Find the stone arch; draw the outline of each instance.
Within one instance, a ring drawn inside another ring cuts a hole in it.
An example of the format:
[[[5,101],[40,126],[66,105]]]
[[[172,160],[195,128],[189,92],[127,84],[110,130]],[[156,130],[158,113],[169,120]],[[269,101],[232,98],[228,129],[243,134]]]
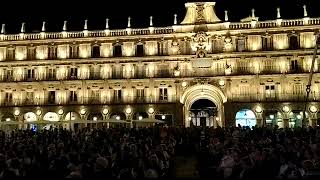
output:
[[[257,125],[257,116],[255,112],[253,110],[249,109],[241,109],[241,110],[237,112],[235,116],[236,122],[235,122],[237,127],[239,123],[242,126],[247,126],[252,127]]]
[[[211,101],[216,105],[217,109],[217,117],[219,120],[218,126],[219,125],[224,127],[225,125],[224,114],[224,108],[223,103],[227,102],[227,98],[224,94],[218,87],[208,84],[201,84],[203,85],[198,84],[190,87],[186,89],[186,90],[183,94],[180,99],[180,102],[185,105],[183,109],[184,113],[184,122],[186,127],[190,127],[189,116],[189,111],[193,103],[201,99],[207,99]]]
[[[53,122],[56,122],[60,120],[59,117],[59,115],[57,113],[53,112],[48,112],[43,116],[43,120],[46,121],[51,122],[49,121]]]

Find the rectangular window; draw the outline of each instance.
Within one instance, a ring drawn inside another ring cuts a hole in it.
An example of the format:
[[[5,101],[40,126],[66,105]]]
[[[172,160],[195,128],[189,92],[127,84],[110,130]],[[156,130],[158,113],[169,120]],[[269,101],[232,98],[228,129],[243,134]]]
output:
[[[114,101],[121,101],[122,95],[122,94],[121,90],[114,90]]]
[[[34,78],[34,69],[28,69],[27,72],[27,80],[33,80]]]
[[[168,92],[167,88],[159,88],[159,100],[162,101],[167,101],[168,99]]]
[[[143,101],[144,99],[144,89],[137,89],[136,93],[136,97],[137,101]]]
[[[293,60],[291,61],[290,70],[293,71],[298,71],[298,61],[297,60]]]
[[[56,69],[55,68],[51,68],[49,69],[48,70],[48,80],[55,80],[56,78]]]
[[[77,102],[77,95],[76,91],[70,91],[70,98],[69,98],[71,102]]]
[[[289,49],[294,50],[298,49],[299,48],[299,44],[298,37],[299,36],[293,35],[289,37]]]
[[[12,81],[13,79],[13,70],[6,70],[6,73],[5,76],[6,74],[5,78],[6,76],[6,81]]]
[[[34,98],[34,92],[27,92],[26,95],[26,101],[30,103],[31,102],[33,102]]]
[[[5,98],[5,103],[10,104],[12,103],[12,93],[10,92],[11,93],[7,92],[6,91]]]
[[[69,48],[69,58],[74,59],[78,58],[79,48],[79,46],[75,45],[70,45]]]
[[[249,95],[250,90],[248,86],[249,85],[240,85],[240,96],[243,97],[248,97]]]
[[[77,68],[75,67],[71,68],[70,69],[70,79],[77,79]]]
[[[237,44],[237,51],[241,52],[244,51],[245,51],[246,47],[245,49],[245,39],[238,39]]]
[[[99,102],[100,100],[100,91],[98,90],[93,90],[92,93],[92,97],[91,97],[94,102]]]
[[[121,45],[115,45],[114,48],[114,57],[121,57],[122,55],[122,49]]]
[[[9,61],[15,60],[15,49],[13,48],[8,48],[7,51],[7,60],[11,60]]]
[[[55,103],[55,91],[49,91],[48,103],[53,104]]]
[[[140,45],[137,45],[136,54],[136,56],[140,57],[144,56],[144,46],[142,44],[138,44]]]
[[[293,87],[293,95],[302,95],[303,94],[302,91],[303,93],[303,88],[302,84],[297,83],[299,84],[294,84]]]
[[[27,54],[27,59],[29,60],[33,60],[37,57],[35,57],[36,53],[36,48],[34,47],[30,47],[29,49],[28,47]]]
[[[92,48],[92,57],[95,58],[99,58],[100,56],[100,46],[94,45]]]
[[[265,51],[269,51],[273,49],[273,42],[271,37],[262,37],[262,50]]]
[[[55,46],[48,46],[48,58],[52,60],[57,59],[57,47]]]
[[[265,91],[266,97],[267,99],[274,98],[275,98],[276,94],[275,89],[275,85],[266,85],[265,87]]]

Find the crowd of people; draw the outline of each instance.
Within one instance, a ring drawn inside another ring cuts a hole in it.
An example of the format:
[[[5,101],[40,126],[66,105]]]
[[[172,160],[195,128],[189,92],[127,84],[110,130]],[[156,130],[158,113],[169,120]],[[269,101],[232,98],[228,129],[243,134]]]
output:
[[[175,177],[176,156],[197,156],[197,170],[200,177],[211,177],[225,179],[230,178],[234,179],[279,178],[300,178],[307,177],[320,171],[320,127],[297,128],[293,129],[261,128],[255,127],[251,129],[247,127],[214,128],[196,127],[185,128],[181,127],[170,127],[157,126],[146,128],[84,128],[73,131],[60,128],[52,128],[48,130],[14,130],[10,132],[0,131],[0,178],[25,177],[46,178],[79,178],[83,179],[90,178],[166,178]]]

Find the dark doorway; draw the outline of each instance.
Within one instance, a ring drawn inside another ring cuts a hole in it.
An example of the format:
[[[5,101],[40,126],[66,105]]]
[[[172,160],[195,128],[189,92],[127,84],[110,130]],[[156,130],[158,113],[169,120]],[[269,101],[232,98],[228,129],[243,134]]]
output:
[[[217,117],[217,108],[215,104],[211,101],[207,99],[200,99],[193,103],[190,109],[191,119],[191,123],[189,124],[192,124],[196,126],[203,126],[201,127],[209,126],[213,125],[212,118],[213,120],[216,115]]]

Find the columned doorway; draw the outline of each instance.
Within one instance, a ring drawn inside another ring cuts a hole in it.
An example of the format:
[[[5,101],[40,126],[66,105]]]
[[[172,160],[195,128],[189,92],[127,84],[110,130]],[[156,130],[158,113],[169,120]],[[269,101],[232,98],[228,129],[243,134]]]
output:
[[[190,111],[191,124],[189,125],[205,127],[210,126],[208,127],[214,126],[214,117],[218,116],[217,115],[217,108],[215,104],[211,101],[207,99],[200,99],[198,100],[192,104]]]

